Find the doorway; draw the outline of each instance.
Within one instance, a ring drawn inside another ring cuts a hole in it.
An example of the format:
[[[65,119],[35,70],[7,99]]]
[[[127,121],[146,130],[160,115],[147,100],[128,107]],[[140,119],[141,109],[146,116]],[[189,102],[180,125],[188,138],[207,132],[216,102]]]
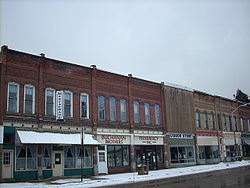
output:
[[[106,147],[104,146],[99,146],[98,149],[98,173],[101,174],[108,174],[107,162]]]
[[[13,150],[3,150],[2,157],[3,163],[2,174],[2,178],[5,179],[9,179],[13,178]]]
[[[63,156],[64,152],[62,151],[53,151],[52,156],[53,156],[52,160],[53,168],[53,176],[63,176],[64,172],[63,174],[64,166],[63,168],[64,164],[64,158]]]

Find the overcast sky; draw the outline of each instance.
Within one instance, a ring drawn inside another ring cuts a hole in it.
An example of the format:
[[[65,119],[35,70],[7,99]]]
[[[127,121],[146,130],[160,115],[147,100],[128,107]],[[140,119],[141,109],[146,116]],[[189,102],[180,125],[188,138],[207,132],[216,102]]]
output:
[[[97,68],[124,75],[132,74],[133,76],[157,82],[168,82],[178,84],[213,94],[231,98],[238,88],[250,96],[250,0],[73,0],[0,0],[0,14],[1,23],[0,44],[16,50],[38,55],[43,52],[48,57],[86,66],[95,64]]]

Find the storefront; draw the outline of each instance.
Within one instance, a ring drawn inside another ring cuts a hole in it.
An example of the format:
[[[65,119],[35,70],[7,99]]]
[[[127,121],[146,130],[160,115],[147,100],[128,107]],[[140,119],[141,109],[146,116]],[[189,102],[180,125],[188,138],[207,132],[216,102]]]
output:
[[[28,129],[17,129],[13,127],[5,127],[7,134],[11,130],[15,139],[14,145],[13,143],[4,143],[4,154],[5,162],[2,167],[3,179],[13,179],[17,180],[30,179],[41,179],[59,176],[73,176],[82,174],[85,175],[94,175],[94,163],[96,163],[93,159],[94,148],[98,146],[99,142],[90,134],[84,134],[83,146],[81,146],[81,137],[80,133],[74,132],[47,132]],[[9,160],[10,165],[6,165]]]
[[[187,165],[193,165],[196,163],[195,156],[195,145],[194,134],[174,133],[170,133],[169,136],[170,157],[170,166]]]
[[[235,160],[235,157],[243,155],[242,154],[241,150],[242,152],[241,143],[242,145],[241,138],[241,133],[239,132],[223,132],[222,146],[222,150],[223,160],[226,161],[230,161]]]
[[[163,135],[140,135],[135,134],[134,136],[135,154],[136,166],[144,165],[148,165],[149,166],[149,170],[153,170],[160,169],[164,168],[164,160],[163,141]]]
[[[138,165],[149,165],[149,170],[165,168],[164,167],[163,138],[163,135],[141,134],[132,134],[126,133],[126,130],[120,130],[119,129],[120,133],[115,133],[110,130],[101,130],[102,132],[97,132],[97,139],[102,144],[98,148],[98,161],[99,173],[114,173],[129,172],[135,170]]]
[[[243,159],[248,159],[249,161],[250,157],[250,134],[248,133],[243,133],[241,134],[242,142],[242,149]]]
[[[102,145],[98,147],[98,173],[101,174],[124,172],[129,172],[130,170],[130,154],[131,136],[130,134],[118,133],[120,134],[108,133],[98,133],[97,138],[98,140]]]
[[[198,161],[197,159],[198,164],[203,164],[218,163],[220,160],[220,140],[219,133],[216,131],[209,131],[199,130],[201,131],[197,131],[197,143]]]

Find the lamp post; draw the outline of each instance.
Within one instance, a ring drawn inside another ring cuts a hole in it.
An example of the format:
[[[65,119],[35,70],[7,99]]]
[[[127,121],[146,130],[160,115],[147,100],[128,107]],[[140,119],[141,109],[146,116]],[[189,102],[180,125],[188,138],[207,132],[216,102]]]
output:
[[[235,123],[234,121],[234,126],[233,130],[234,136],[234,153],[235,157],[237,153],[238,155],[238,148],[236,140],[236,132],[235,134],[236,130],[236,122]],[[241,107],[248,106],[246,105],[250,104],[250,102],[243,104],[240,105],[231,112],[231,118],[233,121],[233,114]],[[236,120],[236,119],[235,117],[235,122]]]

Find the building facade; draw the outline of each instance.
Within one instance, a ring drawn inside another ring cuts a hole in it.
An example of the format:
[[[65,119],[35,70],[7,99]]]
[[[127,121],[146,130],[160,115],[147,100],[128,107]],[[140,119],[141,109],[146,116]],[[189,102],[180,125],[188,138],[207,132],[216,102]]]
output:
[[[87,67],[77,65],[48,58],[43,54],[39,56],[16,51],[3,46],[0,55],[0,148],[0,176],[2,181],[9,180],[42,179],[54,177],[104,174],[136,171],[139,166],[148,165],[150,170],[154,170],[183,165],[207,164],[233,160],[238,156],[242,156],[246,159],[250,159],[250,106],[236,101],[186,88],[148,81],[134,77],[130,74],[126,76],[100,70],[94,65]]]
[[[47,178],[57,176],[90,175],[106,173],[113,173],[133,171],[137,170],[137,165],[148,164],[151,169],[160,169],[166,166],[165,161],[167,150],[167,145],[164,130],[164,105],[163,101],[164,93],[163,85],[132,77],[132,75],[124,76],[99,70],[94,65],[89,68],[47,58],[43,54],[37,56],[12,50],[3,45],[1,53],[1,107],[0,111],[1,139],[1,179],[30,179]]]
[[[169,155],[169,165],[172,166],[188,165],[192,165],[196,164],[195,145],[195,133],[194,108],[193,91],[181,88],[173,87],[174,86],[165,85],[165,98],[166,120],[168,140]]]

